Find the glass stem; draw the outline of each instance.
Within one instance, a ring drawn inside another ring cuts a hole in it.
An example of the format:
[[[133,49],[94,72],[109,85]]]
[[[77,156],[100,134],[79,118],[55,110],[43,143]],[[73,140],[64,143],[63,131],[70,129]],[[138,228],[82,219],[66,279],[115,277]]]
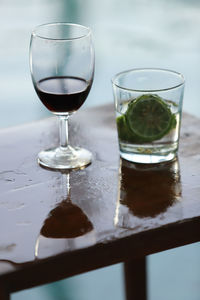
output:
[[[68,138],[68,120],[69,116],[68,115],[66,116],[59,116],[59,123],[60,139],[60,146],[61,150],[65,151],[69,149]]]

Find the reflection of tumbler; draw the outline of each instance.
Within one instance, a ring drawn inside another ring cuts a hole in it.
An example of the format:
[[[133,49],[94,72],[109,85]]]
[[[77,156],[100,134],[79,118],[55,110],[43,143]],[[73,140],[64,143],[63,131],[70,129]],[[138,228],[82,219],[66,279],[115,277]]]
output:
[[[116,220],[115,218],[116,225],[124,227],[134,227],[145,218],[149,218],[157,223],[163,222],[163,219],[168,218],[177,219],[180,211],[181,186],[180,179],[179,166],[178,159],[168,163],[147,165],[137,164],[130,163],[122,159],[120,162],[119,175],[119,193],[116,214]]]

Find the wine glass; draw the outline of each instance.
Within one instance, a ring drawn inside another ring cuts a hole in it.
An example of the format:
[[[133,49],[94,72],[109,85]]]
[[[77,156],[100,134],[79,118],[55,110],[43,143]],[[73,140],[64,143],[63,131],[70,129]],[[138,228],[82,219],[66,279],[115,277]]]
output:
[[[91,31],[89,28],[78,24],[66,23],[52,23],[38,26],[32,32],[30,44],[30,67],[33,84],[37,94],[41,101],[51,112],[59,117],[60,141],[60,146],[55,148],[42,151],[38,154],[38,163],[48,168],[62,170],[67,169],[80,168],[91,163],[92,155],[88,150],[78,147],[71,147],[68,143],[68,118],[81,107],[88,95],[93,81],[94,69],[94,50],[92,42]]]

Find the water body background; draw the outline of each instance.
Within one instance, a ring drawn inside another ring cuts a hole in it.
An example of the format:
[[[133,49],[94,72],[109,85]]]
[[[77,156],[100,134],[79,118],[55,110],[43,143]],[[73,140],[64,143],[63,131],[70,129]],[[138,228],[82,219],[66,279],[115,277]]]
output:
[[[117,72],[127,69],[138,67],[154,67],[174,69],[184,74],[186,81],[184,104],[184,110],[200,117],[199,89],[200,85],[200,0],[103,0],[99,1],[95,0],[28,0],[0,0],[0,128],[21,124],[46,117],[50,114],[43,106],[38,99],[32,85],[29,68],[29,59],[28,55],[30,36],[32,28],[43,23],[63,21],[68,22],[80,23],[92,27],[96,54],[96,69],[94,83],[91,92],[82,109],[87,107],[113,102],[110,78]],[[200,262],[199,243],[150,256],[148,261],[149,269],[149,300],[156,300],[189,300],[199,300],[200,288],[200,272],[198,267]],[[46,286],[13,294],[12,300],[35,299],[61,300],[66,299],[74,300],[107,299],[122,300],[124,296],[122,274],[122,265],[117,265]]]
[[[30,36],[32,28],[41,23],[61,21],[82,23],[92,28],[96,54],[96,69],[94,83],[90,94],[82,109],[91,106],[112,102],[111,77],[118,71],[138,67],[157,67],[174,69],[184,74],[186,81],[184,104],[184,110],[200,116],[199,86],[200,76],[200,1],[194,0],[123,0],[100,0],[59,0],[55,1],[47,0],[26,0],[0,0],[0,82],[1,86],[0,103],[0,127],[10,126],[42,118],[49,114],[40,102],[32,86],[29,69],[28,53]]]

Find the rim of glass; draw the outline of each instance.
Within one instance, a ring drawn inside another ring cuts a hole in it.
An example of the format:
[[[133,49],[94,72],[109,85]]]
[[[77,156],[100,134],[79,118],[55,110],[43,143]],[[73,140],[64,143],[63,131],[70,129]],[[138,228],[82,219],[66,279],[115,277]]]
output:
[[[184,76],[180,73],[176,71],[170,70],[172,69],[156,68],[135,68],[127,70],[118,73],[111,79],[112,83],[117,87],[121,89],[129,91],[142,92],[158,92],[170,90],[177,88],[185,84],[185,80]],[[123,86],[116,83],[115,80],[120,76],[124,74],[136,71],[159,71],[171,73],[178,76],[181,80],[182,81],[178,84],[171,86],[167,88],[153,89],[139,89],[129,88],[123,87]]]
[[[32,36],[47,40],[58,41],[68,41],[80,39],[89,36],[91,33],[91,29],[89,27],[79,24],[67,22],[56,22],[52,23],[46,23],[39,25],[34,28],[32,32]],[[72,26],[82,28],[87,30],[87,33],[85,34],[79,34],[81,35],[77,37],[65,38],[55,38],[47,37],[44,35],[37,33],[38,29],[41,29],[39,28],[44,27],[55,26],[55,25],[59,26],[57,25]]]

